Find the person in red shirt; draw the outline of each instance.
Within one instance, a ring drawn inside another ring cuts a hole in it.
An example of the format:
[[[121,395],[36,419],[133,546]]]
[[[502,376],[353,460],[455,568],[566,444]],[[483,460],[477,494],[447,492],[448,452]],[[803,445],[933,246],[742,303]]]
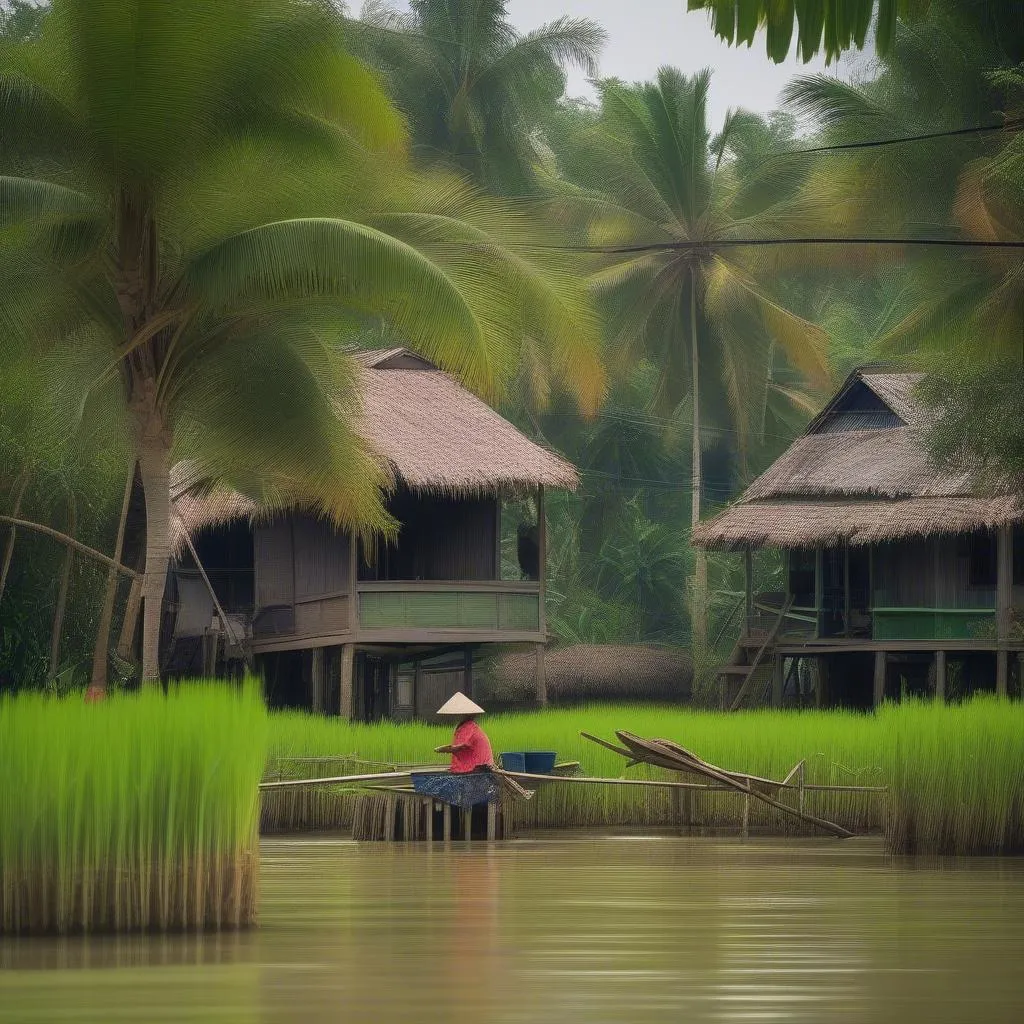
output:
[[[485,733],[476,722],[476,717],[485,711],[459,691],[438,710],[437,715],[460,717],[460,721],[455,730],[452,743],[435,748],[436,753],[448,753],[452,755],[450,771],[456,774],[463,774],[486,768],[493,767],[493,756],[490,743]]]

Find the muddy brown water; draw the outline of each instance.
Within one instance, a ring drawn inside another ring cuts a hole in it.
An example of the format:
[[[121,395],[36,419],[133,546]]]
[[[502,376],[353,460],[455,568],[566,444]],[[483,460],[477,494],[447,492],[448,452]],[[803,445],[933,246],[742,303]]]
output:
[[[341,839],[298,838],[263,841],[261,927],[243,935],[14,941],[0,939],[0,1024],[185,1024],[257,1024],[347,1022],[629,1024],[648,1022],[849,1022],[853,1024],[976,1024],[1024,1021],[1024,860],[977,859],[948,861],[889,858],[877,840],[747,840],[637,836],[604,838],[575,835],[466,846],[359,844]]]

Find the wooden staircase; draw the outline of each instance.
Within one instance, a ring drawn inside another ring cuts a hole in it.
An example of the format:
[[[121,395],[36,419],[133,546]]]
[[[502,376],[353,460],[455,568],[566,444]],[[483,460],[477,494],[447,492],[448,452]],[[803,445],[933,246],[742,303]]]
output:
[[[776,642],[780,629],[792,604],[792,598],[788,598],[781,607],[775,620],[760,646],[750,659],[750,644],[739,643],[735,646],[728,662],[718,668],[718,672],[721,708],[735,711],[744,706],[756,706],[764,703],[771,690],[773,661]],[[733,691],[738,680],[739,687]]]

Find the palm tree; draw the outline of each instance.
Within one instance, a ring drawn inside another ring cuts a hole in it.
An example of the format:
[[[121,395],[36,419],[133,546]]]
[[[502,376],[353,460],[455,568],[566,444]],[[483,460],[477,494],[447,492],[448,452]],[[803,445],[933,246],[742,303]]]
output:
[[[146,500],[143,679],[158,679],[159,614],[169,556],[169,468],[183,456],[269,503],[299,500],[339,523],[365,529],[388,527],[378,489],[382,472],[339,412],[355,408],[354,368],[337,343],[380,319],[409,343],[483,393],[494,393],[513,377],[523,336],[544,338],[552,350],[551,365],[586,406],[599,400],[603,385],[587,304],[555,256],[531,262],[495,239],[531,233],[529,225],[440,175],[426,180],[406,170],[403,125],[370,73],[342,49],[341,23],[329,3],[310,0],[54,0],[37,38],[0,50],[0,174],[3,288],[0,344],[9,350],[60,346],[81,367],[102,359],[89,391],[125,408]]]
[[[762,280],[759,266],[739,248],[721,246],[733,239],[768,237],[813,211],[786,207],[793,180],[790,164],[783,160],[769,173],[740,178],[727,155],[747,135],[764,127],[749,115],[731,113],[714,140],[707,124],[708,70],[689,78],[673,68],[661,68],[656,82],[639,86],[604,83],[597,117],[573,121],[572,137],[558,146],[565,175],[580,188],[576,199],[589,216],[591,243],[608,254],[606,265],[591,278],[608,311],[611,334],[610,351],[629,364],[646,357],[662,370],[657,404],[669,412],[688,400],[692,431],[691,522],[699,522],[703,492],[702,463],[706,391],[718,391],[709,407],[729,408],[741,450],[763,402],[750,399],[763,394],[768,362],[778,349],[802,374],[820,379],[825,376],[825,336],[819,328],[786,309]],[[707,559],[697,551],[692,608],[694,643],[698,656],[706,646]]]
[[[597,56],[606,34],[588,19],[561,17],[529,33],[520,34],[507,22],[507,0],[412,0],[409,11],[401,11],[382,3],[367,3],[353,29],[364,56],[387,75],[395,103],[407,115],[415,144],[421,156],[450,163],[472,176],[479,184],[499,194],[520,194],[533,188],[537,132],[565,89],[564,65],[573,65],[594,76]]]

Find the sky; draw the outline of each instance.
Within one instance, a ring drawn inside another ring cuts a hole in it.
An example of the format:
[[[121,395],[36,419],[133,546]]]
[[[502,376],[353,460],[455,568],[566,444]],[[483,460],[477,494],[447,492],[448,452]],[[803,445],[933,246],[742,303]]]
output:
[[[791,56],[785,64],[775,65],[766,57],[763,39],[755,40],[753,47],[730,47],[713,35],[706,11],[686,12],[686,0],[508,0],[509,21],[523,33],[563,15],[592,18],[604,27],[608,36],[600,64],[600,75],[631,81],[652,79],[658,67],[669,63],[690,74],[708,66],[714,70],[710,99],[710,125],[720,124],[728,108],[738,106],[765,113],[778,106],[778,94],[793,75],[825,71],[823,58],[804,65]],[[593,96],[593,91],[582,73],[574,69],[569,72],[568,96]],[[854,59],[846,58],[829,72],[847,79],[855,68]]]

